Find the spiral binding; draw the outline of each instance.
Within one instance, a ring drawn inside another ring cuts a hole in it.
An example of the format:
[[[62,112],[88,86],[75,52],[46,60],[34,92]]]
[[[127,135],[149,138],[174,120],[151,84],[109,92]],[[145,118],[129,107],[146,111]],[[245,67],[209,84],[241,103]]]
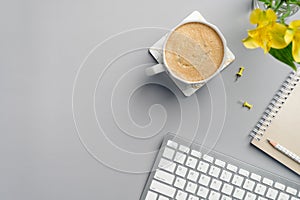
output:
[[[251,132],[250,134],[254,139],[259,140],[263,135],[266,130],[266,129],[272,122],[272,121],[280,110],[283,104],[284,104],[291,92],[295,87],[299,81],[300,79],[299,72],[298,74],[295,72],[291,72],[282,85],[269,104],[264,112],[262,116]]]

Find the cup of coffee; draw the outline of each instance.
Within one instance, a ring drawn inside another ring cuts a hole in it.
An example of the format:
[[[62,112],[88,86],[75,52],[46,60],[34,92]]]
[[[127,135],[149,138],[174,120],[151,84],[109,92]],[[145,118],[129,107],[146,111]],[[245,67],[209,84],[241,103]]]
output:
[[[218,73],[222,68],[225,58],[225,54],[226,42],[223,36],[217,27],[207,22],[191,21],[186,21],[173,29],[168,35],[164,43],[162,55],[163,55],[163,63],[155,65],[146,69],[146,74],[150,76],[163,72],[166,72],[174,80],[181,83],[190,86],[185,88],[199,88]]]

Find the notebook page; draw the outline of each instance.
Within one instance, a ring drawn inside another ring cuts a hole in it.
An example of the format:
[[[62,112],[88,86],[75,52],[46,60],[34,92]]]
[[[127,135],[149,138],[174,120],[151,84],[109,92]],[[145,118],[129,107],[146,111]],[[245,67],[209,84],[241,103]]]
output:
[[[273,140],[280,144],[299,156],[300,156],[300,94],[300,84],[298,84],[291,93],[288,98],[283,105],[272,121],[270,125],[266,130],[260,141],[253,139],[251,143],[280,162],[294,171],[300,175],[300,164],[299,164],[293,160],[277,150],[268,143],[267,139]]]

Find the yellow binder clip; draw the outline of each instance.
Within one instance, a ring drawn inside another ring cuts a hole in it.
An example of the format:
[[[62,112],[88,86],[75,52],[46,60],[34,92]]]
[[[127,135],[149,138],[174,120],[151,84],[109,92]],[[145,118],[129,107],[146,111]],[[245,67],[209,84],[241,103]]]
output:
[[[249,109],[250,110],[253,106],[253,105],[248,103],[246,100],[243,104],[243,107],[245,107]]]
[[[243,75],[243,72],[245,68],[242,66],[241,66],[238,73],[236,74],[239,78],[240,77]]]

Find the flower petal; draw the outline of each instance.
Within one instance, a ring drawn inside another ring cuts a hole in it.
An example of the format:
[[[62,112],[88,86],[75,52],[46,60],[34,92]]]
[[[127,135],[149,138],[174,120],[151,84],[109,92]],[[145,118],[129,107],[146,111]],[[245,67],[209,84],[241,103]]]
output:
[[[270,29],[270,27],[268,26],[264,26],[266,27],[259,27],[255,29],[249,30],[248,31],[248,35],[251,37],[256,38],[260,40],[266,40],[268,36]]]
[[[260,9],[256,9],[252,11],[250,15],[250,23],[254,24],[258,24],[260,21],[261,16],[263,11]]]
[[[295,34],[295,31],[293,29],[289,28],[286,30],[286,32],[284,38],[286,43],[290,43],[293,39]]]
[[[296,20],[292,21],[289,25],[290,28],[295,29],[297,30],[300,26],[300,20]]]
[[[269,24],[270,23],[276,22],[277,18],[277,16],[275,12],[271,9],[266,10],[266,11],[260,9],[257,9],[253,10],[250,16],[250,23],[255,24],[257,24],[259,26],[264,26]]]
[[[269,52],[269,51],[271,47],[271,36],[269,32],[270,27],[268,26],[264,26],[266,27],[261,27],[253,30],[249,30],[248,33],[248,35],[253,38],[254,41],[255,39],[256,44],[260,46],[264,51],[265,53]]]
[[[277,23],[275,23],[272,28],[270,28],[271,43],[271,47],[273,48],[280,49],[284,48],[290,43],[287,43],[285,39],[285,35],[287,28],[285,25]]]
[[[268,9],[264,12],[266,12],[266,16],[265,16],[268,21],[275,22],[277,20],[277,16],[274,10],[270,9]]]
[[[292,53],[293,57],[296,62],[300,62],[300,32],[296,33],[298,34],[295,34],[292,45]]]
[[[245,47],[251,49],[252,49],[260,47],[252,37],[248,37],[244,39],[242,40],[244,41],[242,41]]]

